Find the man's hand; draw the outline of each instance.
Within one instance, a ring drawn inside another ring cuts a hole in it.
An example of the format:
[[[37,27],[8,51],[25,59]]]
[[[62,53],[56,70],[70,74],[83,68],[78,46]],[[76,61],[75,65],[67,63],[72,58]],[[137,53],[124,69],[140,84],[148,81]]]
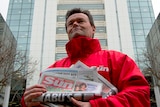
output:
[[[39,106],[40,107],[40,102],[34,102],[31,100],[40,96],[45,92],[46,92],[46,88],[42,85],[37,85],[39,84],[32,86],[28,88],[26,88],[26,89],[23,96],[24,96],[24,100],[27,107]]]
[[[71,98],[73,104],[79,107],[91,107],[90,103],[89,102],[85,102],[79,101],[73,98]]]

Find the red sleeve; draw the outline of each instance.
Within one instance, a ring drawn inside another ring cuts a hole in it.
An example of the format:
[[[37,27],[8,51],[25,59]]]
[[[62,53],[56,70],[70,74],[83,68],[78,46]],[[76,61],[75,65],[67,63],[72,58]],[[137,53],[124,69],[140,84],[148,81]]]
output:
[[[25,104],[24,99],[24,95],[21,99],[21,106],[23,107],[27,107]]]
[[[146,80],[140,70],[132,59],[125,55],[118,53],[119,54],[115,53],[117,54],[112,54],[111,61],[111,68],[112,70],[110,75],[111,79],[111,83],[117,87],[119,92],[115,95],[113,95],[107,98],[101,98],[93,100],[90,100],[92,107],[103,107],[101,106],[110,107],[150,107],[150,90],[148,82]]]

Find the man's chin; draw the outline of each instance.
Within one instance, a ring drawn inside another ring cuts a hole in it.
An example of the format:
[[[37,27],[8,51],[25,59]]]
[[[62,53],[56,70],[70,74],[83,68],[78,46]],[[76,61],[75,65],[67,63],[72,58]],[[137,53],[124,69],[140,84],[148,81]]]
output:
[[[75,34],[77,35],[71,35],[69,36],[73,39],[74,38],[83,37],[81,36],[85,37],[85,35]]]
[[[83,37],[81,36],[86,37],[84,35],[77,35],[72,38],[74,38]]]

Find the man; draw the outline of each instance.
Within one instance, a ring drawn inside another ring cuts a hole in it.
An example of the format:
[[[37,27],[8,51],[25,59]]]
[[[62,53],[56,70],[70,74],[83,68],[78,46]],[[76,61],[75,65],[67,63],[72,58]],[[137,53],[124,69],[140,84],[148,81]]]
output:
[[[97,71],[99,67],[109,68],[110,69],[99,70],[98,73],[100,74],[109,81],[115,86],[116,86],[118,90],[118,94],[105,98],[100,98],[92,100],[88,102],[84,102],[78,101],[72,98],[72,102],[77,106],[82,107],[150,107],[149,90],[149,86],[147,82],[139,69],[133,60],[126,55],[119,52],[114,51],[102,50],[101,49],[99,42],[97,39],[93,39],[94,35],[96,29],[94,24],[93,19],[89,11],[85,10],[82,10],[78,8],[75,8],[67,12],[66,17],[66,21],[65,25],[66,27],[66,31],[68,35],[69,41],[66,45],[66,50],[68,55],[67,57],[55,62],[54,64],[49,67],[49,68],[58,67],[69,67],[73,64],[75,63],[79,60],[88,66],[97,66]],[[22,99],[22,105],[25,107],[40,106],[40,102],[32,102],[32,99],[42,95],[42,93],[46,92],[46,88],[44,86],[40,85],[34,85],[34,86],[27,88]]]

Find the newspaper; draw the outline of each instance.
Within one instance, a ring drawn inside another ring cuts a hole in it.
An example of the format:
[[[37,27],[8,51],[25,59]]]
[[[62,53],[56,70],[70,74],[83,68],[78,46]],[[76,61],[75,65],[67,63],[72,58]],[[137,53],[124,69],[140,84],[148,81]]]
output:
[[[40,81],[39,79],[39,84],[42,84],[46,86],[47,90],[48,91],[41,96],[33,100],[36,101],[44,102],[44,106],[47,107],[51,107],[68,106],[68,104],[73,106],[71,102],[71,97],[81,101],[88,101],[92,99],[95,99],[100,97],[105,98],[111,95],[113,95],[117,93],[118,91],[116,87],[114,86],[107,80],[97,72],[97,67],[89,67],[80,61],[79,61],[73,65],[72,64],[70,68],[52,68],[44,70],[41,74]],[[51,105],[53,106],[48,106]]]
[[[35,99],[34,100],[34,101],[47,102],[71,102],[71,97],[72,97],[78,100],[84,101],[88,101],[95,98],[100,97],[101,97],[102,88],[102,84],[97,82],[92,81],[84,80],[77,78],[76,69],[68,68],[62,68],[64,69],[57,68],[59,69],[55,68],[56,69],[52,68],[54,69],[49,69],[48,72],[46,71],[41,74],[41,77],[39,81],[39,84],[42,84],[46,86],[47,90],[48,91],[41,96]],[[62,72],[63,72],[64,71],[65,73],[59,73]],[[74,76],[72,75],[70,74],[74,74]],[[54,72],[49,72],[52,71]],[[69,73],[70,72],[72,73]]]
[[[97,68],[95,66],[89,67],[85,65],[85,64],[80,61],[78,61],[78,62],[71,66],[71,68],[74,68],[79,69],[79,74],[77,75],[86,75],[83,77],[87,77],[82,79],[90,79],[90,80],[98,82],[103,84],[102,93],[101,91],[102,98],[104,98],[108,97],[112,95],[114,95],[118,93],[118,89],[106,79],[97,72]]]

